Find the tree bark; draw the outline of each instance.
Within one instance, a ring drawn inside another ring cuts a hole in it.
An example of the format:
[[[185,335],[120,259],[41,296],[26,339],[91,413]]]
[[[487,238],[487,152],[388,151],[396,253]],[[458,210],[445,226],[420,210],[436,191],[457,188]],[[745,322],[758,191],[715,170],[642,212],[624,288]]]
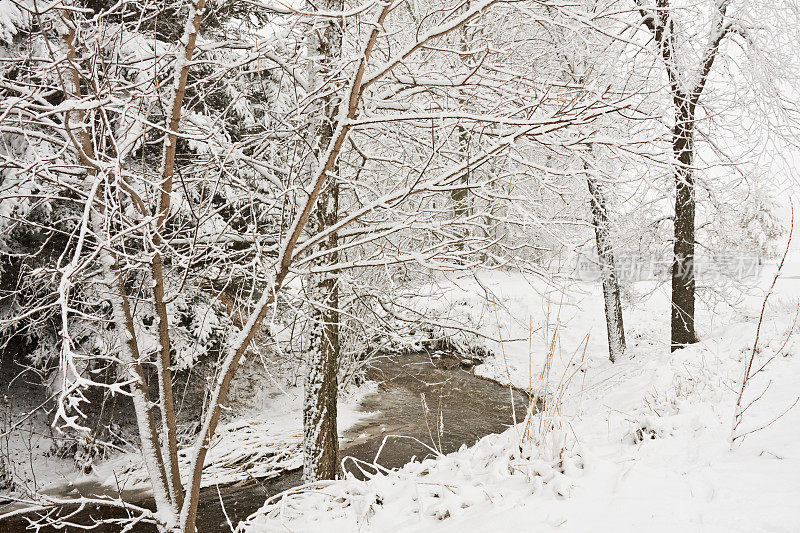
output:
[[[305,482],[336,478],[338,471],[337,399],[338,393],[339,327],[340,317],[337,272],[311,274],[306,281],[311,302],[311,325],[304,383],[303,429],[303,478]],[[311,64],[309,87],[315,87],[327,81],[326,76],[332,72],[342,53],[343,28],[341,20],[329,19],[312,28],[309,42],[320,61]],[[339,184],[337,180],[338,164],[334,164],[325,188],[321,191],[315,212],[309,220],[309,231],[313,236],[338,223]],[[334,135],[334,123],[339,113],[340,102],[334,92],[320,100],[319,113],[322,123],[315,135],[315,165],[327,150]],[[314,253],[335,249],[338,243],[337,233],[333,232],[314,247]],[[333,265],[338,261],[338,253],[331,252],[314,261],[313,266]],[[329,11],[342,11],[343,0],[327,0],[322,7]]]
[[[340,349],[339,332],[340,317],[337,273],[311,274],[309,281],[312,295],[312,325],[304,385],[304,399],[303,422],[304,431],[303,448],[304,459],[303,478],[305,482],[336,478],[338,471],[338,439],[337,424],[338,362]],[[338,184],[331,182],[329,188],[321,194],[311,226],[321,230],[338,222]],[[337,233],[333,233],[317,247],[321,251],[334,249],[337,244]],[[315,263],[319,266],[336,263],[339,254],[332,252]]]
[[[694,119],[692,105],[682,93],[675,94],[676,120],[673,130],[674,177],[676,190],[674,228],[674,250],[672,270],[671,351],[673,351],[698,341],[695,331],[695,272],[694,265],[695,243],[695,189],[692,171],[693,157],[693,129]]]
[[[605,197],[596,180],[591,176],[587,176],[587,183],[590,195],[591,211],[596,240],[597,251],[600,268],[606,320],[609,352],[609,358],[613,363],[619,358],[626,348],[620,292],[616,271],[613,250],[610,240],[609,222]]]
[[[464,187],[462,188],[456,188],[451,191],[451,199],[453,203],[453,213],[456,220],[463,219],[470,215],[469,187],[470,180],[470,171],[469,167],[460,180]],[[464,55],[463,60],[465,65],[472,66],[473,60],[471,56],[467,55],[469,44],[469,39],[468,24],[463,24],[460,29],[457,36],[458,42],[458,47]],[[464,160],[469,161],[470,155],[470,132],[460,124],[456,126],[458,134],[458,148]],[[469,11],[470,7],[470,0],[465,0],[463,7],[463,12]],[[460,237],[465,238],[469,235],[466,229]],[[459,247],[464,247],[462,242]]]
[[[456,220],[463,219],[470,214],[469,190],[468,187],[470,180],[470,169],[467,170],[459,181],[463,188],[454,188],[451,192],[451,197],[453,204],[453,213]],[[469,133],[462,125],[457,125],[459,149],[464,160],[469,161],[470,153],[470,138]],[[463,237],[468,236],[464,233]]]

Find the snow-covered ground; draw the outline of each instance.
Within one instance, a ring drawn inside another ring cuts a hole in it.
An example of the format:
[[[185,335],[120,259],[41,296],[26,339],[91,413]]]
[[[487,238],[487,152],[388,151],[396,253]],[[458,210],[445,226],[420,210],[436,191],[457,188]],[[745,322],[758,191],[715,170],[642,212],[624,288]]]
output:
[[[629,347],[624,359],[612,365],[607,359],[600,288],[588,283],[565,295],[521,274],[497,272],[436,283],[446,294],[425,304],[451,312],[451,319],[491,337],[510,341],[483,340],[484,345],[496,354],[476,369],[481,374],[548,396],[548,408],[503,434],[484,437],[473,447],[361,481],[351,478],[304,487],[271,501],[242,528],[252,533],[285,531],[473,531],[627,531],[793,532],[800,531],[800,376],[800,329],[796,322],[800,291],[800,251],[794,249],[765,311],[754,369],[764,367],[749,384],[742,404],[747,407],[737,433],[751,433],[731,444],[735,405],[746,360],[752,349],[764,294],[776,265],[766,265],[756,290],[741,296],[736,306],[703,304],[697,316],[701,343],[670,354],[667,343],[669,316],[667,286],[653,290],[653,284],[639,283],[624,315]]]

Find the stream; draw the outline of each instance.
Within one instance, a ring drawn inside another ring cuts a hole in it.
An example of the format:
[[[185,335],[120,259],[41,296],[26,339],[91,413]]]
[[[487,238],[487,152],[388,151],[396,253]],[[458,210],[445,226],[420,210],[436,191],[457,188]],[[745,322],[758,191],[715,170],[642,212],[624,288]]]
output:
[[[364,397],[358,409],[371,414],[344,432],[340,441],[340,456],[356,458],[371,463],[381,451],[376,463],[389,468],[397,468],[414,459],[421,459],[435,454],[434,450],[447,455],[465,445],[469,446],[487,434],[502,432],[513,423],[512,394],[509,388],[475,376],[462,359],[443,352],[383,356],[376,359],[367,372],[367,378],[378,383],[377,391]],[[301,472],[298,468],[267,480],[250,480],[225,486],[202,488],[198,510],[197,528],[202,533],[230,533],[229,521],[234,526],[260,508],[268,497],[301,483]],[[516,421],[524,418],[528,402],[527,395],[513,390]],[[0,533],[23,532],[27,522],[20,520],[12,523],[0,523]],[[84,520],[112,516],[108,508],[84,510]],[[119,530],[119,526],[103,525],[90,531],[111,533]],[[141,525],[131,529],[135,533],[156,531],[153,526]],[[148,500],[139,503],[148,507]]]

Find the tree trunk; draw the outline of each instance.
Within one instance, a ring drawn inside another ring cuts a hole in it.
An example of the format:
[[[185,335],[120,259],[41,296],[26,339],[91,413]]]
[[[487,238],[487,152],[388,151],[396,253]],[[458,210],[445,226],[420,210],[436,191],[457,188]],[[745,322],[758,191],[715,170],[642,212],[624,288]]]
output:
[[[338,286],[336,273],[311,274],[309,282],[312,298],[312,323],[304,388],[304,403],[303,422],[304,428],[303,451],[304,455],[303,478],[305,482],[336,478],[338,470],[338,447],[337,414],[339,335]],[[338,218],[338,185],[332,182],[320,197],[312,226],[315,230],[321,230],[335,223]],[[336,248],[337,240],[335,232],[318,246],[319,250]],[[338,260],[338,254],[334,252],[314,263],[318,265],[332,264]]]
[[[464,188],[454,188],[451,192],[451,197],[453,204],[453,212],[454,216],[457,220],[466,218],[470,213],[468,195],[469,191],[468,187],[470,179],[470,172],[468,168],[459,181],[463,184]],[[459,149],[464,160],[468,161],[470,156],[469,142],[470,143],[469,133],[462,125],[456,126],[458,133],[458,137]]]
[[[609,223],[605,198],[596,181],[592,176],[587,176],[587,182],[590,196],[592,219],[595,232],[597,250],[600,267],[608,338],[609,358],[612,362],[616,361],[626,348],[619,284],[616,274],[615,263],[609,232]]]
[[[169,115],[168,130],[164,143],[160,189],[157,211],[156,226],[152,236],[153,256],[151,263],[151,273],[153,280],[153,296],[159,335],[159,353],[156,365],[158,373],[159,407],[161,414],[163,455],[170,493],[177,507],[180,508],[183,502],[183,490],[178,461],[177,422],[172,385],[172,367],[169,317],[165,295],[166,290],[163,261],[161,251],[166,223],[170,210],[171,196],[175,167],[175,160],[181,115],[188,77],[197,37],[205,8],[206,0],[194,0],[181,43],[183,44],[182,54],[185,60],[175,72],[172,99]]]
[[[674,258],[672,268],[671,344],[672,351],[697,342],[694,319],[695,311],[695,278],[694,265],[695,243],[695,194],[692,170],[693,156],[693,130],[694,118],[691,104],[684,94],[677,94],[675,98],[676,110],[676,121],[673,131],[674,174],[676,185],[674,229]]]
[[[339,323],[340,319],[338,285],[336,271],[310,275],[307,284],[311,303],[311,327],[304,384],[303,431],[303,478],[305,482],[337,478],[338,468],[337,396],[338,395]],[[309,40],[320,61],[313,65],[309,78],[315,87],[324,82],[325,75],[332,72],[334,65],[341,56],[343,29],[340,21],[329,19],[313,29]],[[320,233],[338,221],[339,186],[335,177],[339,165],[335,165],[317,202],[317,208],[309,222],[309,230],[312,235]],[[321,99],[320,112],[322,122],[315,140],[317,160],[327,149],[333,136],[333,126],[340,104],[334,93]],[[333,233],[313,248],[314,253],[335,249],[338,243],[337,235]],[[338,253],[332,252],[314,261],[312,268],[335,264],[338,260]],[[343,7],[342,0],[328,0],[323,7],[329,11],[340,11]]]
[[[456,188],[451,191],[451,197],[453,204],[453,212],[455,220],[464,219],[470,215],[470,210],[469,191],[468,187],[470,180],[470,169],[468,168],[459,181],[465,187],[461,188]],[[457,144],[460,155],[464,160],[469,161],[470,155],[470,132],[459,123],[456,127],[458,134]],[[459,30],[457,37],[458,39],[458,48],[465,54],[462,59],[467,66],[471,66],[474,61],[472,57],[466,54],[469,47],[469,42],[468,25],[464,24]],[[463,6],[463,12],[467,12],[470,8],[470,0],[466,0]],[[468,235],[466,228],[464,232],[461,236],[464,240]],[[458,245],[463,248],[463,241]],[[461,96],[466,99],[466,95]]]

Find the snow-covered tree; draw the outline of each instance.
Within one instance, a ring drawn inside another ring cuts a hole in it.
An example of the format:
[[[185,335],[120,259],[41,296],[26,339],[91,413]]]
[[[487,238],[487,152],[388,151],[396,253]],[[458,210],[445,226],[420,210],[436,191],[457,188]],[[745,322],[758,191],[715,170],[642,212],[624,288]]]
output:
[[[727,186],[709,171],[698,170],[702,151],[719,151],[719,141],[711,134],[715,124],[722,124],[733,115],[751,122],[754,117],[741,112],[752,103],[747,93],[757,87],[759,107],[765,112],[755,120],[769,126],[772,134],[784,135],[793,128],[785,122],[796,123],[796,113],[785,102],[780,86],[796,77],[789,62],[780,62],[779,58],[785,58],[785,37],[775,38],[781,31],[772,24],[763,24],[760,20],[767,13],[778,13],[788,23],[797,20],[796,8],[779,3],[764,2],[756,3],[727,0],[686,4],[660,0],[654,2],[635,0],[640,25],[646,29],[658,56],[665,79],[665,99],[669,99],[671,116],[666,121],[670,126],[671,157],[669,163],[674,182],[673,246],[671,318],[671,345],[674,350],[697,341],[694,319],[696,281],[695,276],[696,243],[700,242],[696,223],[699,193],[707,193],[712,199]],[[746,161],[737,160],[741,155],[722,154],[724,164],[746,173]],[[764,149],[763,138],[757,145]]]
[[[7,42],[1,110],[4,245],[18,249],[9,271],[20,284],[8,293],[3,329],[9,335],[32,331],[43,355],[56,347],[58,359],[56,426],[86,432],[81,415],[93,387],[131,397],[157,511],[140,513],[163,530],[194,531],[202,469],[237,367],[264,323],[274,321],[279,307],[298,297],[292,281],[303,277],[313,309],[310,322],[317,331],[310,368],[323,370],[324,379],[307,378],[309,397],[331,400],[336,392],[333,358],[318,356],[332,347],[352,296],[367,293],[358,276],[344,295],[341,274],[415,263],[426,268],[463,269],[479,263],[490,252],[502,262],[491,211],[478,212],[478,203],[504,199],[517,171],[507,175],[492,164],[534,145],[565,146],[579,127],[621,108],[613,94],[539,82],[524,53],[548,50],[533,39],[526,47],[494,46],[501,24],[514,18],[515,3],[486,0],[469,4],[438,2],[401,9],[403,3],[333,4],[302,11],[261,5],[257,15],[196,2],[190,4],[145,2],[86,6],[54,4],[44,10],[22,4]],[[190,472],[179,472],[173,372],[208,357],[217,369],[189,458]],[[448,36],[491,15],[496,34],[475,31],[471,41],[452,48]],[[453,192],[468,186],[476,208],[453,209]],[[309,441],[330,416],[310,406]],[[118,370],[99,381],[88,367],[99,363]],[[467,44],[480,61],[456,61]],[[469,151],[454,139],[470,130]],[[546,24],[547,11],[536,8],[531,17]],[[37,298],[22,300],[23,290]]]

